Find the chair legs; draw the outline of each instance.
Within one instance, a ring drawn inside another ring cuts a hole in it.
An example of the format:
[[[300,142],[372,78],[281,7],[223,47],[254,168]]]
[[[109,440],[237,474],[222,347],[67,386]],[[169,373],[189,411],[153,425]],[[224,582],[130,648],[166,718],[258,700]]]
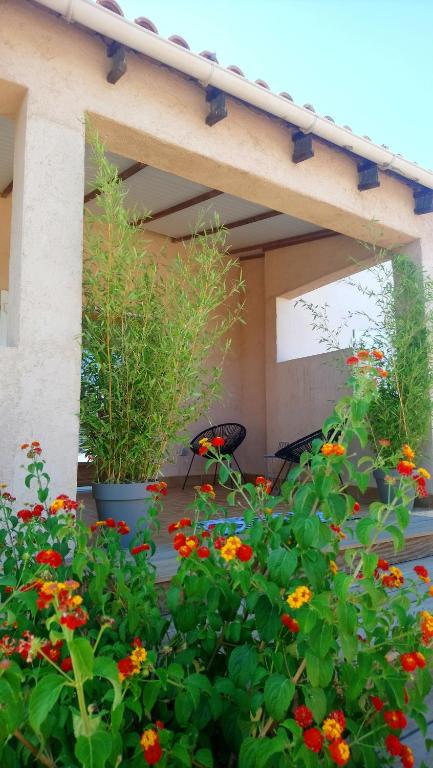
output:
[[[195,458],[195,455],[194,452],[186,475],[184,481],[182,488],[182,490],[184,490],[186,485],[187,480],[189,476],[193,462]]]
[[[281,466],[277,476],[274,481],[271,487],[271,494],[274,489],[286,464],[288,464],[289,463],[285,460],[284,460]]]

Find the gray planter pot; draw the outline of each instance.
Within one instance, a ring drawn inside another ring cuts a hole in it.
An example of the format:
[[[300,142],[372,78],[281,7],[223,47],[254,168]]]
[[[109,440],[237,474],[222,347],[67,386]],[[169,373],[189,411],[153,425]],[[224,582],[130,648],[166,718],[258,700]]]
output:
[[[115,521],[124,520],[130,529],[130,533],[120,537],[122,547],[129,547],[136,532],[138,522],[142,521],[140,527],[144,525],[143,520],[147,518],[147,512],[152,500],[152,494],[146,490],[147,483],[122,483],[118,484],[102,483],[96,483],[91,486],[95,501],[99,520],[105,520],[112,517]]]
[[[385,479],[386,475],[396,478],[397,482],[396,485],[397,485],[401,477],[397,470],[393,469],[385,472],[381,469],[375,469],[373,473],[377,486],[379,498],[382,503],[389,503],[393,501],[395,497],[394,485],[387,483]],[[414,487],[411,500],[408,504],[408,509],[412,511],[416,495],[416,491]]]

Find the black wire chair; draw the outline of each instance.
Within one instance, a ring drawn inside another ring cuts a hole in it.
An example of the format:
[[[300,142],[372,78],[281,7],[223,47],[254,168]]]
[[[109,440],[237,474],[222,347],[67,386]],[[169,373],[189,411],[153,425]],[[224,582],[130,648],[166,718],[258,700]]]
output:
[[[243,425],[236,423],[226,423],[207,428],[195,436],[190,443],[190,448],[193,454],[182,488],[183,491],[188,478],[195,458],[198,454],[200,446],[200,440],[207,439],[210,441],[215,437],[224,437],[224,445],[219,448],[221,455],[228,455],[232,457],[243,479],[242,471],[234,454],[246,437],[246,429]],[[215,465],[214,482],[215,484],[217,469],[217,465]]]
[[[288,465],[285,477],[287,476],[293,464],[299,464],[301,455],[306,451],[312,451],[312,444],[315,439],[325,440],[322,430],[318,430],[291,443],[285,445],[268,458],[276,458],[283,461],[277,476],[272,485],[271,492],[274,489],[286,465]]]

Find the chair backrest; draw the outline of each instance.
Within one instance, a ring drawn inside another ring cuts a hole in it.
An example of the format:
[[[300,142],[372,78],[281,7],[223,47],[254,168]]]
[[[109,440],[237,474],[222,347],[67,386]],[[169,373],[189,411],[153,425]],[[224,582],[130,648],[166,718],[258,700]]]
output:
[[[233,453],[240,445],[246,437],[246,429],[243,425],[236,423],[226,423],[207,428],[195,436],[191,442],[190,447],[193,452],[197,454],[200,446],[199,441],[204,438],[210,440],[215,437],[223,437],[225,442],[220,450],[222,454],[228,455]]]
[[[323,440],[324,438],[322,430],[318,430],[293,442],[280,449],[275,453],[275,457],[294,463],[299,463],[299,459],[303,452],[312,450],[312,440],[319,439]]]

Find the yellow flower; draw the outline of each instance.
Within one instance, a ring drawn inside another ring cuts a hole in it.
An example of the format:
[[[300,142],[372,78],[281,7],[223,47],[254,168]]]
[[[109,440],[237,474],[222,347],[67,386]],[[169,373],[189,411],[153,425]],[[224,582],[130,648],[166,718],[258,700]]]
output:
[[[64,500],[62,499],[57,499],[52,502],[50,509],[53,513],[60,509],[64,507]]]
[[[415,457],[415,453],[412,449],[407,443],[402,446],[402,450],[403,454],[407,460],[411,461]]]
[[[430,474],[425,468],[419,467],[417,470],[418,474],[424,478],[428,480],[431,479],[431,475]]]
[[[143,733],[140,741],[141,745],[145,750],[155,745],[158,740],[158,735],[156,731],[152,729],[146,729]]]
[[[322,728],[323,732],[327,739],[331,741],[335,740],[340,738],[343,731],[341,724],[335,719],[330,717],[324,720]]]
[[[80,595],[77,595],[70,598],[70,604],[74,606],[78,606],[82,603],[83,599]]]
[[[296,588],[294,592],[290,594],[287,598],[287,602],[290,607],[294,609],[298,609],[305,603],[309,602],[312,598],[313,594],[309,588],[304,586],[301,586]]]
[[[333,560],[331,560],[329,564],[331,572],[335,575],[338,571],[339,570],[337,565],[335,561]]]
[[[134,664],[139,666],[146,661],[147,657],[147,651],[141,647],[137,647],[131,652],[130,657]]]
[[[430,586],[429,589],[429,593],[432,598],[433,596],[433,586]]]

